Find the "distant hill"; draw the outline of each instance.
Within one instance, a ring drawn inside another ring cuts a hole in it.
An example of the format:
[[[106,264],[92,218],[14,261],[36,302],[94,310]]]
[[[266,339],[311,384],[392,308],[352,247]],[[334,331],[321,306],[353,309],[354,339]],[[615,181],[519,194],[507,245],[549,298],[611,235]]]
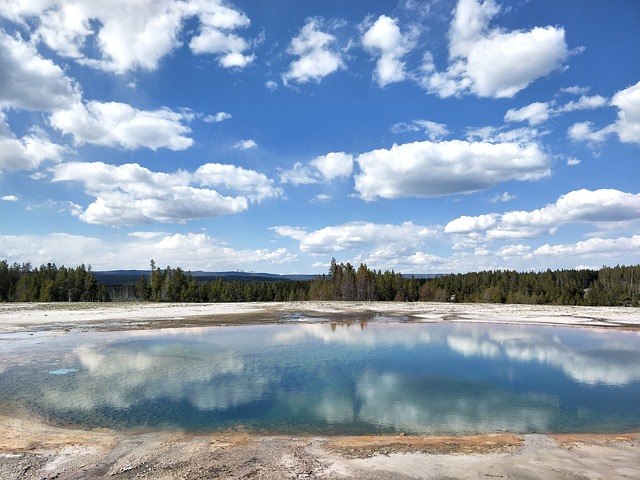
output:
[[[236,271],[212,272],[194,271],[184,273],[189,273],[200,282],[208,282],[220,278],[230,282],[234,281],[245,282],[279,281],[288,280],[312,280],[318,277],[318,275],[306,274],[288,274],[284,275],[267,273]],[[150,277],[150,270],[114,270],[112,271],[95,271],[93,272],[98,283],[109,285],[120,285],[133,284],[137,282],[141,276]]]

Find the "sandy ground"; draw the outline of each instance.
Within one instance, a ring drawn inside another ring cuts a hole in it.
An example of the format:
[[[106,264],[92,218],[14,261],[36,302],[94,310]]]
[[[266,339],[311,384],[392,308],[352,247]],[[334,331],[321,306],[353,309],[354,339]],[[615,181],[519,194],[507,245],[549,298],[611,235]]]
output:
[[[292,478],[359,479],[466,479],[489,478],[538,479],[607,479],[640,478],[640,434],[614,436],[592,435],[514,435],[506,434],[463,437],[409,436],[319,437],[261,436],[238,432],[210,435],[193,435],[171,432],[146,432],[130,433],[63,429],[43,423],[37,419],[0,416],[0,479],[43,479],[152,478],[156,479],[245,478],[281,479]],[[454,321],[586,326],[633,329],[640,329],[640,309],[614,308],[440,304],[305,302],[301,303],[217,304],[0,304],[0,341],[9,341],[13,333],[54,333],[67,330],[135,329],[291,321],[303,315],[319,321],[347,321],[373,315],[388,318],[424,322]]]

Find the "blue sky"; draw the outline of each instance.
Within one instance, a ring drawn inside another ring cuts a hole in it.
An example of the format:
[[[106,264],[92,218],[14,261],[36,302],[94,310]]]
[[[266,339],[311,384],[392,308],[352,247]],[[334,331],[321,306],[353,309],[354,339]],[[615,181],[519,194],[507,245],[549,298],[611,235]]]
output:
[[[0,258],[13,262],[89,264],[96,270],[148,267],[149,261],[186,269],[267,271],[277,273],[324,273],[332,259],[409,273],[460,272],[494,269],[538,270],[640,263],[640,1],[524,0],[275,1],[173,0],[0,0]]]

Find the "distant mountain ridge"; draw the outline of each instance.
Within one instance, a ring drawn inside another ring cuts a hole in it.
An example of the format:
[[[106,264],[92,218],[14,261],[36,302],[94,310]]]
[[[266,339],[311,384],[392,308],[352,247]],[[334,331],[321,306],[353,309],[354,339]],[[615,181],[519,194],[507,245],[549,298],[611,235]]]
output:
[[[185,273],[189,273],[200,282],[205,282],[221,278],[227,281],[253,282],[270,281],[306,281],[313,280],[322,276],[317,274],[277,274],[262,272],[230,271],[212,272],[199,271],[185,271]],[[150,277],[150,270],[112,270],[110,271],[94,271],[95,278],[100,283],[108,285],[118,285],[131,284],[137,282],[141,276]],[[416,274],[412,275],[417,279],[435,278],[443,275],[441,274]],[[412,274],[402,275],[407,278],[411,278]]]
[[[185,273],[189,273],[199,281],[204,282],[221,278],[227,281],[253,282],[258,281],[278,281],[313,280],[320,275],[306,274],[275,274],[260,272],[230,271],[215,272],[195,271],[185,271]],[[138,281],[141,276],[150,277],[150,270],[113,270],[111,271],[94,271],[95,278],[100,283],[111,285],[134,283]]]

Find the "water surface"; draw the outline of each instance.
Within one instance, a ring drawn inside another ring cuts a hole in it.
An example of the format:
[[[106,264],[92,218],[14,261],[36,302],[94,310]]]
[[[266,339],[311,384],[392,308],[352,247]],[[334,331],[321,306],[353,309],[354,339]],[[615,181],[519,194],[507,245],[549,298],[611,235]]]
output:
[[[51,423],[94,428],[138,429],[142,428],[211,431],[231,429],[285,433],[362,434],[368,433],[463,434],[498,432],[640,432],[640,337],[637,333],[596,329],[448,323],[423,324],[362,321],[349,325],[323,323],[175,329],[144,331],[68,333],[54,337],[0,337],[0,410],[13,415],[35,415]]]

